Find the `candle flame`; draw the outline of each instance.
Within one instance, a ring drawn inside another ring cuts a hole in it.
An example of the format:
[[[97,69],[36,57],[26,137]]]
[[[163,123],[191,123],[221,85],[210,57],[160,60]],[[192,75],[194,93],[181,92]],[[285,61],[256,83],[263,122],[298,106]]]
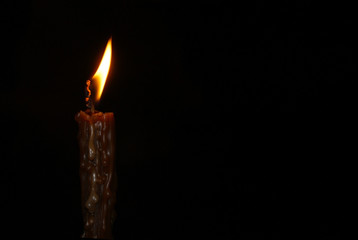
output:
[[[96,102],[98,102],[99,101],[102,94],[103,90],[108,74],[111,62],[112,48],[112,39],[111,37],[108,41],[107,45],[100,64],[95,74],[93,75],[92,80],[96,89],[96,93],[94,97]]]

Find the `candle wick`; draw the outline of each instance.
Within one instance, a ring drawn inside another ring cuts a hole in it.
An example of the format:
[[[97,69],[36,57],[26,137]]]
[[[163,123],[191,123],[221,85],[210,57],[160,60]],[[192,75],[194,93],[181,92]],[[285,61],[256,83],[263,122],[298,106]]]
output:
[[[86,83],[86,99],[87,105],[86,103],[87,108],[89,108],[92,114],[95,112],[94,105],[93,97],[91,93],[92,93],[91,88],[91,80],[87,80]]]

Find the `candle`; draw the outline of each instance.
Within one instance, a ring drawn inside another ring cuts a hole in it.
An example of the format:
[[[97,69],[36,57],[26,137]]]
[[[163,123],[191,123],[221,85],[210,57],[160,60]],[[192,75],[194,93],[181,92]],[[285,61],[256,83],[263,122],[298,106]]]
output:
[[[114,205],[116,201],[116,182],[115,159],[115,131],[114,116],[112,112],[105,113],[95,110],[94,106],[100,99],[109,70],[111,59],[111,38],[108,43],[98,70],[91,79],[87,81],[87,95],[86,100],[88,109],[85,111],[81,111],[75,116],[75,120],[78,122],[79,128],[78,138],[80,151],[80,172],[81,194],[82,213],[84,222],[84,231],[81,238],[113,239],[112,232],[112,228],[115,217]]]

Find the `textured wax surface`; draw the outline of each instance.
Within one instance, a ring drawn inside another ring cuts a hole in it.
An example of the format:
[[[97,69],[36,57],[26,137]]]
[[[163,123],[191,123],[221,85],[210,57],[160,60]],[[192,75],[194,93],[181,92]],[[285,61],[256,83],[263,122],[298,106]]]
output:
[[[116,174],[114,170],[115,160],[114,118],[113,113],[106,113],[98,112],[91,114],[89,111],[85,112],[81,111],[76,116],[76,120],[79,125],[79,133],[78,137],[80,149],[80,168],[81,190],[81,199],[84,224],[84,232],[82,237],[87,238],[91,238],[112,239],[112,226],[116,216],[115,212],[113,208],[116,200]]]

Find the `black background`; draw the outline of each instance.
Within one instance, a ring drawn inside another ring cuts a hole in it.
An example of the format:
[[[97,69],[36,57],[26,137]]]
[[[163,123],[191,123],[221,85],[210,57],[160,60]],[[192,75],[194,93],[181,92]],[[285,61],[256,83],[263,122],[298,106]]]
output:
[[[307,238],[324,239],[341,239],[350,226],[345,217],[350,212],[353,172],[349,162],[354,162],[353,149],[355,101],[354,74],[355,29],[352,23],[354,14],[350,6],[316,5],[300,1],[281,4],[253,1],[238,4],[218,3],[198,3],[179,1],[101,1],[96,3],[73,1],[37,1],[25,3],[14,1],[2,4],[2,58],[6,63],[1,75],[2,130],[1,183],[2,218],[6,219],[5,229],[16,237],[50,239],[79,239],[82,229],[80,206],[79,157],[77,142],[77,126],[73,115],[85,108],[84,95],[85,81],[92,76],[98,65],[109,37],[113,36],[113,58],[109,77],[98,110],[113,111],[116,118],[118,175],[118,215],[114,231],[116,239],[277,239]]]

